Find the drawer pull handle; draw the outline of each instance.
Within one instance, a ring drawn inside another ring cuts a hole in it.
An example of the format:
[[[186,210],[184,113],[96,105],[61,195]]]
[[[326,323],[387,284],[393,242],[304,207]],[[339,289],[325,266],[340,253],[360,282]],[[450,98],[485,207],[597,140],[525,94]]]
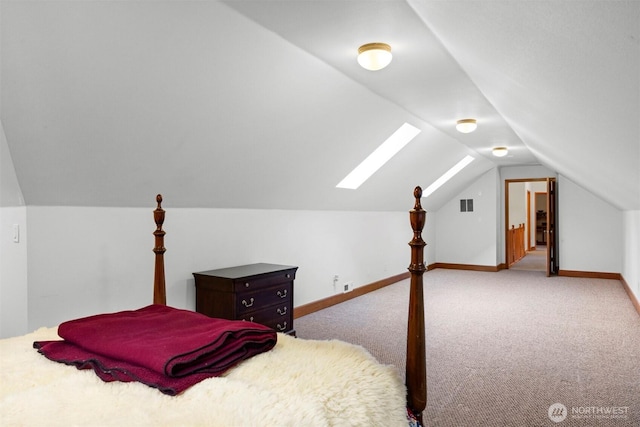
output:
[[[277,291],[277,295],[281,298],[286,298],[287,294],[287,290],[285,289],[284,291],[280,291],[280,290]]]
[[[242,303],[245,307],[249,307],[253,306],[254,302],[254,297],[250,298],[250,302],[245,301],[243,298]]]
[[[251,283],[247,282],[244,284],[245,288],[249,288],[250,286],[250,284]]]
[[[282,308],[284,309],[278,308],[277,310],[278,314],[280,314],[282,316],[286,314],[287,312],[287,307]]]
[[[286,274],[286,278],[291,278],[291,275],[290,274]]]
[[[287,323],[286,321],[282,323],[284,324],[283,325],[277,324],[277,329],[281,331],[285,331],[287,328]]]
[[[243,318],[242,321],[248,321],[252,322],[254,321],[254,317],[252,315],[249,319],[249,320]]]

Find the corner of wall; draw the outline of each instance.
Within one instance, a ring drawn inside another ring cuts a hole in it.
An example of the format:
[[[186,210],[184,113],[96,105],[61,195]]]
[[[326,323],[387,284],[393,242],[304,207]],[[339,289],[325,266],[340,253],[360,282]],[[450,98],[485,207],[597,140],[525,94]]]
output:
[[[623,211],[623,262],[622,275],[629,288],[635,294],[636,301],[640,301],[640,210],[633,211]]]
[[[558,185],[558,232],[560,269],[565,270],[614,273],[620,274],[623,270],[624,247],[623,212],[598,196],[566,177],[560,175]]]
[[[2,124],[0,121],[0,227],[0,249],[2,253],[0,260],[0,338],[20,335],[27,332],[28,305],[27,296],[27,213]]]
[[[2,123],[0,120],[0,207],[11,206],[25,206],[23,195],[19,183],[11,154]]]
[[[498,231],[497,226],[499,213],[496,201],[499,196],[497,168],[493,168],[486,172],[440,208],[437,212],[437,227],[433,227],[435,231],[434,238],[437,243],[437,252],[428,254],[433,258],[428,259],[429,263],[465,264],[495,267],[498,254]],[[473,210],[461,213],[459,199],[474,199]]]

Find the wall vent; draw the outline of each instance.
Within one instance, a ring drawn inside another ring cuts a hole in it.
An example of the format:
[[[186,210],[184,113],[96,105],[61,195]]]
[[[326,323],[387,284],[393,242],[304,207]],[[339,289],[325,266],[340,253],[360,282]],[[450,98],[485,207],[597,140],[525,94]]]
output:
[[[473,212],[473,199],[460,199],[460,212]]]

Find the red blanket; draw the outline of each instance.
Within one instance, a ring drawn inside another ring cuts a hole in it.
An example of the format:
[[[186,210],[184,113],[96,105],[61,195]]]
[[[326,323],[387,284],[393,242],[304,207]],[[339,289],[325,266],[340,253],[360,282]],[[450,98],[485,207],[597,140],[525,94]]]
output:
[[[79,369],[93,369],[103,381],[139,381],[170,395],[176,395],[203,379],[220,375],[228,369],[242,361],[273,348],[276,344],[277,336],[274,330],[256,323],[212,318],[195,312],[177,309],[161,305],[152,305],[138,310],[98,315],[65,322],[59,326],[58,334],[65,341],[48,341],[34,342],[34,347],[46,357],[52,360],[75,366]]]

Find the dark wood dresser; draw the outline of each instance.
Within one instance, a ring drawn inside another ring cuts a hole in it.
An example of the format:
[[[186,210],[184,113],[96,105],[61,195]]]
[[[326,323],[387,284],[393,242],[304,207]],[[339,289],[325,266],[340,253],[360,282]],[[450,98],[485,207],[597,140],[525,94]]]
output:
[[[293,284],[298,267],[293,266],[260,263],[193,273],[195,279],[196,293],[196,311],[209,316],[234,320],[246,320],[266,325],[278,331],[296,336],[293,326]]]

